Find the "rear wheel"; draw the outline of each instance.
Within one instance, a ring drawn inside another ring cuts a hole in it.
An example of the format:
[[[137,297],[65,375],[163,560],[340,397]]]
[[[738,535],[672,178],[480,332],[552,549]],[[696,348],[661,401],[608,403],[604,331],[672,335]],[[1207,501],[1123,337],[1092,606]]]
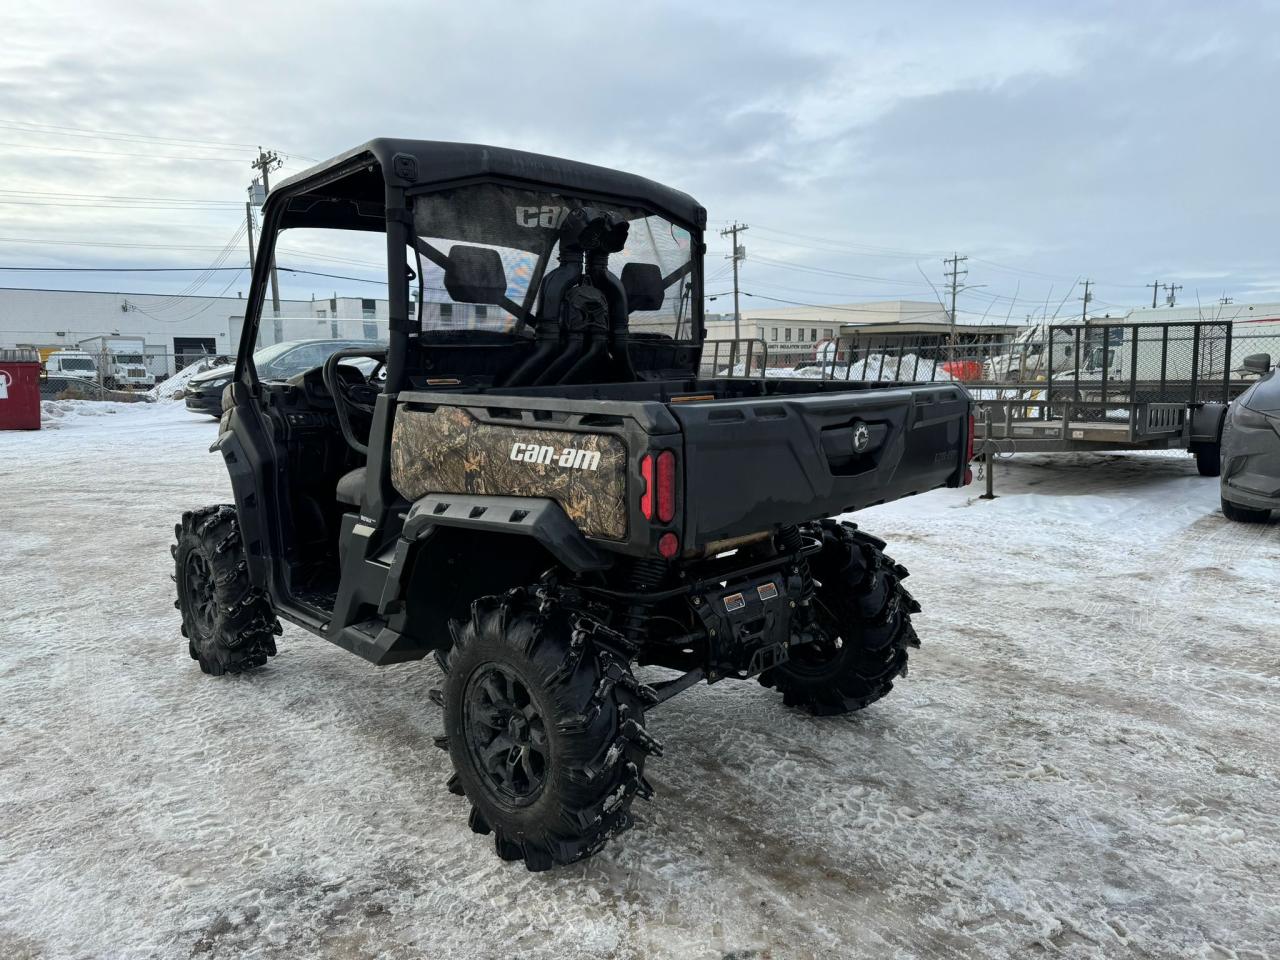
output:
[[[1198,474],[1205,477],[1216,477],[1220,475],[1221,469],[1221,443],[1203,443],[1197,445],[1193,448]]]
[[[909,647],[920,646],[909,616],[921,608],[901,584],[908,572],[883,553],[884,543],[849,524],[828,520],[819,525],[823,550],[809,561],[815,582],[814,605],[821,641],[791,648],[790,660],[761,674],[760,683],[781,691],[788,706],[799,706],[816,715],[835,715],[862,709],[890,692],[895,678],[906,673]]]
[[[497,854],[505,860],[522,860],[531,872],[584,859],[632,824],[629,809],[634,796],[652,793],[642,774],[646,755],[661,748],[644,730],[643,689],[632,677],[625,657],[608,643],[611,632],[582,614],[565,611],[552,597],[516,590],[502,598],[488,597],[473,604],[471,620],[456,633],[444,685],[445,741],[456,772],[449,787],[471,801],[470,827],[479,834],[493,833]]]
[[[182,612],[182,635],[188,639],[188,651],[205,673],[213,675],[236,674],[262,665],[277,652],[274,637],[282,631],[267,598],[250,583],[234,506],[218,505],[184,513],[181,523],[174,527],[178,542],[170,549],[175,561],[176,607]]]
[[[1271,510],[1249,508],[1234,503],[1222,497],[1221,502],[1222,512],[1227,519],[1238,522],[1247,523],[1267,523],[1271,514]]]

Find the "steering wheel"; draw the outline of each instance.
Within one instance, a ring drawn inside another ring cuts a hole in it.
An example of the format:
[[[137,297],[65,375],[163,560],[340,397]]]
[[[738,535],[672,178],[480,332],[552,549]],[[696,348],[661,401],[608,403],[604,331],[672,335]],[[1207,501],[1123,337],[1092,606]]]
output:
[[[387,351],[361,348],[347,348],[336,351],[327,358],[322,369],[322,379],[334,402],[339,425],[345,441],[356,452],[367,455],[369,446],[357,439],[351,424],[351,412],[353,408],[372,416],[377,396],[382,390],[370,382],[385,365]],[[358,383],[352,383],[347,367],[339,368],[341,360],[352,357],[363,357],[373,359],[378,362],[368,379],[357,371],[352,371],[361,377]]]

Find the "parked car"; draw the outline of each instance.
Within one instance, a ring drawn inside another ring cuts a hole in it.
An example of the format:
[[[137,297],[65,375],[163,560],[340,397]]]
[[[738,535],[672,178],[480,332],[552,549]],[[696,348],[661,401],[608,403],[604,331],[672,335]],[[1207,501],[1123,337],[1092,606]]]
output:
[[[377,348],[382,345],[376,341],[347,339],[319,339],[280,342],[263,348],[253,353],[254,363],[261,380],[285,380],[319,366],[335,351],[347,348]],[[184,391],[186,407],[193,412],[207,414],[216,419],[222,417],[222,392],[234,375],[234,364],[216,367],[191,378]]]
[[[1262,374],[1261,378],[1231,404],[1225,417],[1221,445],[1222,455],[1220,488],[1222,512],[1230,520],[1256,523],[1267,522],[1272,510],[1280,509],[1280,375],[1272,368],[1270,354],[1257,354],[1245,358],[1243,362],[1246,372]]]

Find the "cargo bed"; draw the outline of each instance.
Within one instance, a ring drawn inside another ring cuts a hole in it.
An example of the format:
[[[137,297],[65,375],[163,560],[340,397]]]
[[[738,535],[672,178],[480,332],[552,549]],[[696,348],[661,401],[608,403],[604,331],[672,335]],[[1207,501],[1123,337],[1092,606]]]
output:
[[[555,498],[591,538],[609,540],[626,552],[651,550],[654,530],[640,511],[641,458],[666,448],[677,452],[679,467],[677,527],[681,543],[712,543],[849,511],[964,481],[970,399],[960,385],[716,378],[471,392],[457,386],[402,392],[398,398],[393,483],[411,501],[432,492]]]

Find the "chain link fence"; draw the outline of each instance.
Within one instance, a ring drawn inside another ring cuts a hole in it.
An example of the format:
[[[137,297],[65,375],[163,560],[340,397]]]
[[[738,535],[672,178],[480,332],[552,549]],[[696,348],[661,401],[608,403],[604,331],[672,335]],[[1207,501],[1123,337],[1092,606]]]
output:
[[[125,402],[147,402],[159,399],[175,399],[189,377],[212,368],[234,362],[233,356],[205,353],[152,353],[113,356],[96,353],[69,358],[54,352],[43,356],[40,383],[41,398],[48,400],[70,399]]]

